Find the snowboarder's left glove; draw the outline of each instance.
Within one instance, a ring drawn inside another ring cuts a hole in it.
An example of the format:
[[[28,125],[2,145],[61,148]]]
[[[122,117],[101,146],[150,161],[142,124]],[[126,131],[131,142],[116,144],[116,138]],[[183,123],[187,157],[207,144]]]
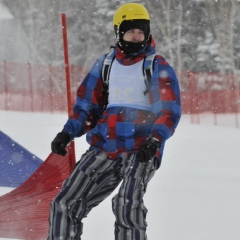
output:
[[[67,145],[70,141],[70,137],[68,133],[63,132],[59,132],[52,142],[51,145],[52,152],[59,155],[65,156],[67,152],[65,149]]]
[[[157,149],[159,149],[161,145],[161,142],[155,138],[149,137],[151,138],[147,138],[141,145],[139,150],[137,154],[137,157],[141,162],[148,161],[154,157],[157,151]]]

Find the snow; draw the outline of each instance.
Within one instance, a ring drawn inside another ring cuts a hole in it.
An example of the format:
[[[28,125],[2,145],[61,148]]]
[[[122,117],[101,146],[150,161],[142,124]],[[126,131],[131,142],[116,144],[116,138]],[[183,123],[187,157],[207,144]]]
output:
[[[167,141],[162,165],[150,183],[145,198],[145,204],[149,211],[147,216],[148,226],[147,232],[149,240],[207,240],[240,240],[240,227],[240,166],[239,155],[240,129],[233,126],[216,126],[210,121],[206,121],[200,124],[190,124],[190,116],[183,116],[175,135]],[[0,122],[1,130],[44,161],[50,152],[50,142],[61,129],[67,118],[67,114],[56,113],[52,114],[40,113],[28,113],[5,111],[0,111]],[[114,217],[111,210],[111,199],[114,193],[93,210],[84,221],[84,230],[83,239],[94,240],[114,239]],[[75,141],[77,160],[88,147],[84,136]],[[11,190],[10,188],[0,188],[1,195]],[[208,115],[204,115],[205,120]],[[209,119],[213,117],[209,114]]]
[[[0,20],[3,19],[13,19],[13,17],[6,7],[0,3]]]

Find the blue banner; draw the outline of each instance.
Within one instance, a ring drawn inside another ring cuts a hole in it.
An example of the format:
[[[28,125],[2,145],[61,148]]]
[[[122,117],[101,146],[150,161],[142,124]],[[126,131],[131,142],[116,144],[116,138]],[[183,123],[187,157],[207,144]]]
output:
[[[43,162],[43,161],[34,155],[17,143],[12,139],[1,131],[0,132],[0,186],[7,187],[17,187],[22,184],[22,183],[34,173]]]

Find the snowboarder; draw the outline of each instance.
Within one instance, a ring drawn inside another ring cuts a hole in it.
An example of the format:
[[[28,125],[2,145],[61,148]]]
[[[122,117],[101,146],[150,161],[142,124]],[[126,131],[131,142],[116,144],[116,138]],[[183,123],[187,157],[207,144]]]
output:
[[[150,31],[150,18],[147,10],[143,5],[135,3],[122,4],[116,11],[113,20],[114,30],[116,37],[116,45],[110,55],[105,54],[97,60],[79,87],[77,93],[77,97],[72,116],[67,121],[62,130],[51,143],[52,152],[63,156],[67,153],[65,149],[70,141],[85,134],[90,147],[77,163],[73,172],[64,182],[61,190],[51,203],[49,223],[49,233],[48,240],[76,240],[81,238],[83,226],[82,219],[87,216],[90,211],[113,192],[120,183],[119,192],[112,198],[112,207],[115,218],[115,240],[146,240],[146,216],[147,210],[144,205],[143,198],[149,181],[160,166],[164,147],[166,140],[173,135],[181,116],[180,94],[178,80],[174,71],[162,56],[156,54],[154,41]]]

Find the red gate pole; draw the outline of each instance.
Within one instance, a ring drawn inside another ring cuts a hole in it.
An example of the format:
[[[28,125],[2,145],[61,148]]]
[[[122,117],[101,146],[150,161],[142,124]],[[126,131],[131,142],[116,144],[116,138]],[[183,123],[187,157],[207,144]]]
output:
[[[53,113],[53,107],[54,109],[53,102],[53,83],[52,74],[53,72],[52,65],[50,62],[49,67],[49,74],[50,90],[49,94],[50,102],[50,112]]]
[[[68,52],[68,48],[67,31],[66,16],[63,12],[62,15],[62,30],[63,42],[64,56],[65,68],[66,80],[67,98],[68,113],[68,117],[72,116],[71,91],[70,74],[70,70]],[[73,170],[76,162],[75,155],[75,146],[74,141],[72,141],[70,147],[68,148],[71,170]]]
[[[4,86],[5,102],[5,110],[8,110],[8,88],[7,73],[7,65],[6,60],[4,60],[3,65],[3,70]]]
[[[28,62],[28,67],[29,83],[29,87],[30,85],[29,90],[31,100],[30,105],[31,103],[30,107],[32,113],[34,109],[33,104],[34,104],[33,93],[33,87],[32,72],[32,67],[30,62]]]

